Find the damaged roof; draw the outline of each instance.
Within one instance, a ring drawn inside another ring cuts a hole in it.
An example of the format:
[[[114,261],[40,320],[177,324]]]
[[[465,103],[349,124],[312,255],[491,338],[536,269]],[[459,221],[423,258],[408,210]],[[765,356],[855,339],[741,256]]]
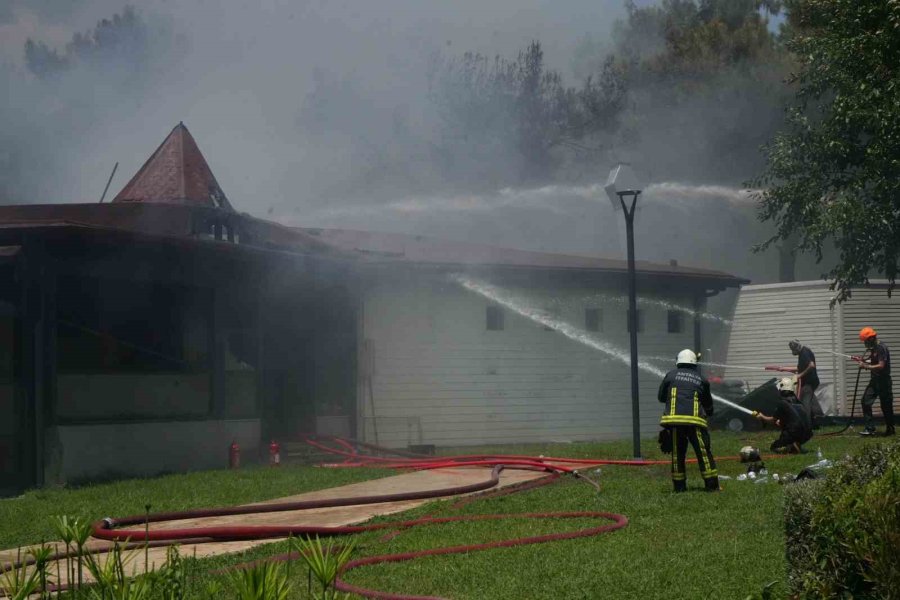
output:
[[[570,255],[521,250],[474,243],[453,241],[413,235],[341,229],[296,228],[346,251],[354,252],[369,262],[396,263],[410,263],[455,266],[485,266],[621,272],[627,271],[627,261],[623,260],[580,255]],[[739,286],[750,281],[721,271],[688,267],[675,264],[661,264],[644,261],[636,261],[636,272],[646,275],[662,275],[714,280],[726,286]]]

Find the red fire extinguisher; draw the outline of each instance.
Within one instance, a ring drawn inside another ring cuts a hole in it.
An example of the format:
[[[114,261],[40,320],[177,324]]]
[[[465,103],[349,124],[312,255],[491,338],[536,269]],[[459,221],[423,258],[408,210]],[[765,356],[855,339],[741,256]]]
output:
[[[229,448],[229,469],[238,469],[240,466],[240,448],[236,441],[233,441]]]
[[[272,440],[269,446],[269,463],[271,467],[280,466],[280,445],[276,441]]]

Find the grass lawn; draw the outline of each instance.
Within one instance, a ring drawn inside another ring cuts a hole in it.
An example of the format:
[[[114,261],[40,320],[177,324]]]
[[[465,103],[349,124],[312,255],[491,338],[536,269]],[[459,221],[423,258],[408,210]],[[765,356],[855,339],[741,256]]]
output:
[[[704,494],[696,465],[688,465],[688,494],[672,495],[667,467],[603,467],[599,476],[602,492],[576,479],[499,498],[479,500],[455,510],[451,501],[432,502],[411,512],[379,519],[391,522],[426,515],[568,511],[602,511],[626,514],[630,522],[627,528],[595,537],[358,568],[345,577],[350,583],[387,591],[443,596],[451,598],[745,598],[775,580],[783,597],[785,573],[781,485],[723,480],[723,493]],[[381,475],[380,471],[333,470],[298,467],[195,474],[106,484],[71,490],[33,492],[20,499],[0,501],[0,539],[5,547],[50,536],[47,516],[63,512],[97,517],[141,512],[149,497],[154,511],[243,502],[281,496]],[[384,532],[357,535],[357,557],[498,540],[584,528],[598,524],[591,520],[539,521],[512,519],[422,527],[405,531],[385,542]],[[535,445],[484,449],[458,449],[465,454],[480,451],[621,459],[631,454],[630,441],[608,443]],[[816,461],[815,449],[820,446],[826,458],[838,459],[872,441],[851,436],[815,437],[808,445],[810,454],[779,457],[766,462],[770,472],[793,473]],[[195,577],[189,598],[206,598],[208,585],[225,584],[226,575],[209,575],[210,570],[285,551],[285,543],[275,543],[242,554],[190,562]],[[743,444],[766,448],[775,435],[772,431],[754,434],[712,433],[712,448],[715,456],[735,456]],[[292,566],[293,598],[307,598],[307,569],[296,563]],[[733,477],[746,470],[738,461],[721,461],[719,472]],[[663,458],[652,440],[643,441],[646,458]]]
[[[22,545],[55,540],[49,516],[63,514],[87,518],[91,521],[108,516],[119,517],[144,513],[146,504],[151,504],[151,512],[158,512],[220,506],[229,506],[283,497],[391,475],[383,469],[327,469],[287,465],[277,469],[260,466],[245,467],[239,470],[219,470],[161,476],[152,478],[132,479],[67,488],[51,488],[32,490],[17,498],[0,499],[0,550]]]

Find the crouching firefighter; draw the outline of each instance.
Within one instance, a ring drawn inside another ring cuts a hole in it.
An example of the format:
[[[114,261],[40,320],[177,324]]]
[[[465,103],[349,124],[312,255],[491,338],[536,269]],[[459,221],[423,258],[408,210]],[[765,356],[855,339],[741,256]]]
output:
[[[760,412],[754,411],[753,415],[763,422],[773,424],[781,430],[781,436],[770,445],[770,451],[785,451],[789,453],[803,453],[802,445],[813,437],[812,423],[806,410],[797,399],[795,394],[796,380],[792,377],[786,377],[779,380],[776,385],[780,398],[779,404],[771,417]]]
[[[666,374],[659,388],[658,399],[665,407],[659,423],[671,433],[672,453],[671,474],[675,492],[686,491],[686,476],[685,461],[688,443],[692,446],[697,457],[701,475],[704,479],[706,491],[719,491],[719,486],[717,469],[711,450],[710,438],[708,433],[706,417],[713,414],[713,403],[708,381],[701,376],[697,368],[697,354],[686,348],[677,355],[676,368]]]

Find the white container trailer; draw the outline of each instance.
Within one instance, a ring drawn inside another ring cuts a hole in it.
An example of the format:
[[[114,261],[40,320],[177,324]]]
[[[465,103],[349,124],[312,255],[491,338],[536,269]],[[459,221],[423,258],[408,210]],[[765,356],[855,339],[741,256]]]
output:
[[[826,413],[850,416],[858,365],[842,355],[860,355],[865,350],[857,335],[863,326],[872,326],[889,348],[900,352],[900,296],[887,297],[887,281],[873,281],[869,287],[854,289],[851,298],[842,303],[831,305],[834,294],[825,280],[743,286],[736,305],[728,348],[726,377],[745,380],[752,389],[781,374],[761,369],[767,365],[796,366],[796,357],[791,354],[788,343],[791,339],[798,339],[814,351],[821,385],[819,396]],[[861,416],[860,398],[870,375],[864,371],[860,377],[854,416]],[[900,411],[900,377],[894,375],[895,413]],[[876,400],[875,415],[881,414]],[[740,367],[761,367],[757,371]]]

